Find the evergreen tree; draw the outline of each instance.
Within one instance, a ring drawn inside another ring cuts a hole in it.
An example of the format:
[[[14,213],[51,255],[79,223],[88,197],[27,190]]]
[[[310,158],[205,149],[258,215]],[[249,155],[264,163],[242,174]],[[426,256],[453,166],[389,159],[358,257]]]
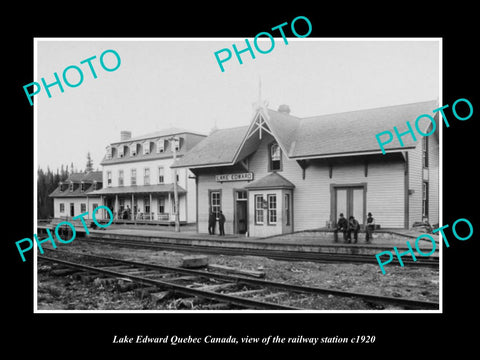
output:
[[[88,172],[93,171],[93,162],[91,158],[90,152],[88,152],[87,155],[87,161],[85,169],[85,172]]]

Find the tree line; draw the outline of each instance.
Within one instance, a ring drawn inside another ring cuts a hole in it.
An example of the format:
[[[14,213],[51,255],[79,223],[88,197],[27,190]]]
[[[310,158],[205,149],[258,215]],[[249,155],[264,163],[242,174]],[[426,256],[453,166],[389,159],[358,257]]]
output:
[[[47,170],[44,170],[39,167],[37,171],[37,213],[38,219],[45,219],[53,217],[53,199],[48,196],[58,187],[59,183],[65,181],[72,173],[93,171],[93,162],[89,152],[87,155],[87,162],[84,170],[79,170],[74,166],[73,162],[68,166],[61,165],[60,169],[57,168],[55,172],[51,170],[47,165]]]

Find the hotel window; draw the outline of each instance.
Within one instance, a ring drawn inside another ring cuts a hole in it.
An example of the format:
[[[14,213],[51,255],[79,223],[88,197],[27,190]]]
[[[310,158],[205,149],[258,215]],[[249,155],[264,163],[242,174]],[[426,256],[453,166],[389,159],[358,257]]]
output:
[[[107,186],[110,187],[112,186],[112,175],[111,171],[108,171],[107,174]]]
[[[69,190],[71,193],[74,189],[74,185],[73,182],[70,182],[69,186]]]
[[[137,180],[136,169],[131,169],[131,185],[135,185],[137,184],[136,181]]]
[[[429,197],[428,195],[429,189],[428,182],[424,181],[423,183],[422,198],[422,216],[424,217],[428,217],[428,202]]]
[[[99,204],[98,206],[98,203],[93,203],[92,206],[92,214],[93,212],[96,208],[98,208]]]
[[[172,151],[174,147],[175,151],[179,151],[180,147],[180,138],[174,138],[174,139],[172,143]]]
[[[133,143],[135,144],[131,144],[130,147],[130,154],[131,156],[135,156],[137,153],[137,144]]]
[[[146,155],[150,153],[150,142],[145,142],[143,145],[143,155]]]
[[[107,150],[106,156],[107,160],[108,160],[112,159],[112,148],[113,147],[109,146],[108,145]]]
[[[165,140],[163,139],[161,139],[157,141],[157,153],[163,153],[165,149]]]
[[[282,169],[282,161],[281,150],[278,144],[276,143],[272,143],[269,147],[269,171],[281,171]]]
[[[123,211],[125,208],[125,199],[123,198],[119,198],[119,211],[122,212],[123,212]]]
[[[149,168],[145,168],[144,171],[144,185],[150,185],[150,170]]]
[[[86,211],[86,205],[85,203],[81,203],[80,206],[80,211],[81,213],[85,213]]]
[[[159,206],[158,210],[159,214],[164,214],[165,212],[165,198],[163,197],[159,197],[158,200],[158,208]]]
[[[64,213],[65,211],[65,205],[64,203],[60,203],[59,205],[59,209],[60,213]]]
[[[276,196],[275,194],[271,194],[267,196],[268,202],[268,224],[276,224],[277,222],[277,201]]]
[[[423,137],[422,142],[422,160],[423,166],[424,168],[428,168],[428,137]]]
[[[120,146],[119,146],[118,150],[118,154],[120,158],[124,157],[124,146],[122,145]]]
[[[159,184],[163,184],[164,182],[164,169],[163,167],[159,167],[158,170],[158,182]]]
[[[118,184],[119,186],[123,186],[124,184],[124,172],[123,170],[119,170],[118,177]]]
[[[80,187],[81,192],[84,192],[85,190],[85,183],[83,182],[81,182]]]
[[[212,212],[213,212],[215,216],[218,216],[219,212],[221,209],[221,192],[219,191],[211,191],[210,194],[210,208]]]
[[[263,195],[259,194],[261,195],[255,195],[255,224],[262,224],[264,223],[264,219],[263,200]]]
[[[145,197],[144,200],[144,204],[145,214],[149,214],[150,212],[150,201],[149,197]]]
[[[286,221],[286,225],[290,225],[290,194],[286,194],[284,195],[284,199],[285,205],[284,203],[285,211]]]

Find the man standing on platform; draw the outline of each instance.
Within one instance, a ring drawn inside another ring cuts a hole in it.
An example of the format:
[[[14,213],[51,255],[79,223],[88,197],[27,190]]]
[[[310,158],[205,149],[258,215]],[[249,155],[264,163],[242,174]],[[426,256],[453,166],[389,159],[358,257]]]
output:
[[[222,211],[219,211],[219,219],[218,217],[219,225],[219,235],[223,236],[224,234],[225,236],[224,228],[224,224],[226,220],[225,216],[223,215]]]
[[[367,219],[366,232],[366,243],[371,243],[371,242],[373,239],[373,234],[375,227],[375,220],[373,217],[371,212],[369,212],[368,215]]]
[[[208,222],[208,230],[210,235],[214,235],[215,233],[216,218],[214,213],[211,210],[210,212]]]

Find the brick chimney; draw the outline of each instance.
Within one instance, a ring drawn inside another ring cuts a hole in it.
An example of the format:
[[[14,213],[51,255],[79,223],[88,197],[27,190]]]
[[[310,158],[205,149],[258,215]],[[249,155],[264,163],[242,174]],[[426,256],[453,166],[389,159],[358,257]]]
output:
[[[121,131],[120,134],[120,139],[121,141],[128,140],[130,139],[132,135],[131,131]]]
[[[290,107],[288,105],[284,104],[283,104],[279,106],[277,111],[282,113],[289,114],[290,112]]]

